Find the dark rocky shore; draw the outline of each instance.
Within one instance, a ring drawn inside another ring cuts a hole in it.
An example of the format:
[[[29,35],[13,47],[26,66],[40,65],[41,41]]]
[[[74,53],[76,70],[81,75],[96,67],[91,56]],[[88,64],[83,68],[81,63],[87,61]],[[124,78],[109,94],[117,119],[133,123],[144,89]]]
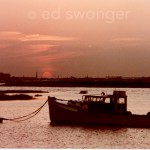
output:
[[[48,91],[34,90],[0,90],[0,94],[3,93],[48,93]]]
[[[23,94],[7,95],[5,94],[0,94],[0,99],[1,101],[14,100],[29,100],[36,99],[34,97],[29,95]]]
[[[43,96],[38,93],[49,93],[45,91],[33,90],[1,90],[0,93],[0,99],[1,101],[16,100],[28,100],[37,99],[35,97],[41,96]],[[26,94],[23,93],[37,93],[33,98],[33,96]],[[11,94],[11,96],[10,94],[9,96],[10,92]],[[16,93],[14,94],[12,94],[12,93]]]

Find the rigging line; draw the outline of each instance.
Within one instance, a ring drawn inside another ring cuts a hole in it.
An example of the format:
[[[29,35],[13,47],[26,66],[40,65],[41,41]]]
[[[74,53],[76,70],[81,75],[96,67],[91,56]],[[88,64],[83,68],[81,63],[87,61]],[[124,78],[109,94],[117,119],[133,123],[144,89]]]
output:
[[[9,118],[3,118],[3,120],[15,121],[15,120],[19,120],[19,119],[26,118],[27,119],[26,117],[29,117],[29,120],[31,118],[40,112],[41,109],[43,108],[46,104],[48,102],[48,100],[39,108],[37,110],[27,115],[21,117],[17,117],[17,118],[9,119]],[[33,115],[33,116],[30,115]],[[30,116],[30,117],[29,117]]]

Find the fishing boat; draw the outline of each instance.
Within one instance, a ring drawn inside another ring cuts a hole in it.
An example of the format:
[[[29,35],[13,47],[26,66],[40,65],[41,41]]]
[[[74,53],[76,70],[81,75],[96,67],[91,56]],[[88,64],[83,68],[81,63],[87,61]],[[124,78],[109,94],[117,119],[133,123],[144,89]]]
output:
[[[58,99],[54,97],[48,97],[49,110],[49,114],[51,123],[58,124],[64,124],[73,125],[71,124],[89,125],[118,126],[132,127],[136,127],[149,128],[150,126],[150,112],[144,115],[134,114],[127,110],[127,96],[125,91],[114,91],[112,95],[107,95],[103,92],[99,95],[83,95],[81,100],[66,100]]]

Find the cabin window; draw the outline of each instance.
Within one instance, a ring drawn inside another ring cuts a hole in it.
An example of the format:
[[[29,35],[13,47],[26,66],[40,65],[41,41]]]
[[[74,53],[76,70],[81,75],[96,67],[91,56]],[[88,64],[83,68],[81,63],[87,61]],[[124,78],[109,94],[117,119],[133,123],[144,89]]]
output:
[[[97,100],[97,98],[93,98],[93,101],[96,102]]]
[[[118,104],[125,104],[125,102],[124,98],[119,98],[118,100]]]
[[[105,101],[105,103],[110,103],[110,99],[106,98]]]

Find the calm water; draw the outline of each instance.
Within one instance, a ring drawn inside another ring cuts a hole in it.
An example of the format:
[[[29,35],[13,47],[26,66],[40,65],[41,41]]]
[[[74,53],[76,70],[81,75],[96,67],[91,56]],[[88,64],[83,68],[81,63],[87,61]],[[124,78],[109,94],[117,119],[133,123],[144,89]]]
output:
[[[23,122],[15,123],[17,122],[4,121],[4,123],[0,125],[0,148],[120,148],[150,148],[150,129],[123,128],[99,127],[90,127],[84,126],[80,127],[74,126],[51,126],[49,122],[48,105],[46,105],[38,115],[31,119]],[[97,94],[103,92],[111,94],[115,88],[61,88],[39,87],[41,88],[33,87],[0,87],[0,90],[17,89],[22,89],[45,90],[50,92],[43,95],[36,100],[26,101],[14,101],[10,102],[6,101],[4,102],[0,102],[0,117],[11,118],[22,116],[30,113],[34,111],[42,105],[47,99],[48,95],[54,96],[58,98],[73,99],[80,99],[82,95],[79,94],[80,90],[88,90],[89,94]],[[128,97],[128,110],[132,111],[132,113],[144,114],[150,111],[150,89],[138,89],[130,88],[122,89],[116,88],[122,90],[126,90]]]

